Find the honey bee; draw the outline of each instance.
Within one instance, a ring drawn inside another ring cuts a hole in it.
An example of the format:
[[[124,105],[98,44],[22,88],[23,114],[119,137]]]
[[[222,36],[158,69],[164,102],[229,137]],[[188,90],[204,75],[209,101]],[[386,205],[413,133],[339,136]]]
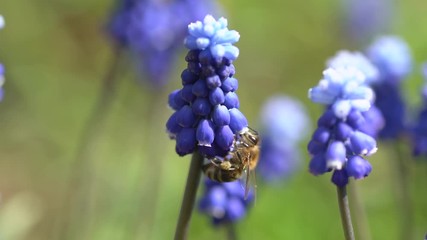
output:
[[[202,169],[206,176],[212,180],[219,182],[232,182],[242,177],[243,173],[245,173],[245,199],[247,198],[250,188],[251,176],[255,177],[255,173],[254,171],[258,162],[260,149],[259,145],[260,141],[258,133],[254,130],[248,127],[238,133],[233,143],[232,148],[227,156],[223,160],[216,158],[208,159],[209,161],[207,164],[203,165]]]

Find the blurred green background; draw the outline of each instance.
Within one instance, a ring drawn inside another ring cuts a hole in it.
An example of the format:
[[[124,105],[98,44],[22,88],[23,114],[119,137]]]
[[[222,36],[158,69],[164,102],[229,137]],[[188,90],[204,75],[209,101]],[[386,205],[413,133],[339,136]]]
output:
[[[168,139],[163,126],[171,112],[166,106],[166,94],[180,86],[180,73],[185,66],[183,49],[166,89],[157,92],[138,82],[131,61],[125,57],[121,63],[111,107],[102,119],[96,119],[96,131],[86,130],[92,138],[86,149],[86,161],[76,161],[76,154],[86,122],[95,106],[101,88],[102,80],[113,56],[110,43],[103,30],[114,1],[91,0],[0,0],[0,13],[6,19],[6,27],[0,31],[0,60],[6,67],[5,97],[0,106],[0,239],[14,240],[81,239],[172,239],[184,188],[190,157],[179,158],[174,152],[174,142]],[[339,0],[270,1],[222,0],[231,28],[240,31],[240,57],[235,63],[240,86],[238,92],[242,109],[253,127],[257,127],[260,107],[269,96],[280,93],[295,97],[305,103],[313,119],[320,115],[321,107],[307,100],[307,89],[318,83],[327,58],[344,48],[355,50],[361,47],[347,42],[342,29],[342,12]],[[306,170],[309,158],[303,145],[303,168],[284,184],[270,186],[258,181],[257,202],[245,220],[238,224],[238,235],[243,239],[343,239],[334,186],[330,182],[330,175],[314,177]],[[379,153],[369,158],[374,167],[371,176],[357,183],[367,213],[372,239],[398,239],[400,219],[395,187],[397,183],[393,149],[391,145],[379,141]],[[427,60],[427,3],[422,0],[396,1],[396,13],[392,31],[406,39],[412,48],[416,63],[414,73],[404,84],[406,97],[414,109],[420,101],[419,90],[423,83],[418,68],[421,62]],[[414,162],[408,153],[407,159],[410,164],[410,190],[414,213],[413,226],[415,239],[422,239],[427,231],[427,162]],[[189,239],[224,239],[224,229],[213,229],[208,219],[196,211],[191,223]],[[66,238],[62,233],[65,228],[72,233]],[[70,183],[76,183],[69,193]],[[88,208],[79,207],[83,201]]]

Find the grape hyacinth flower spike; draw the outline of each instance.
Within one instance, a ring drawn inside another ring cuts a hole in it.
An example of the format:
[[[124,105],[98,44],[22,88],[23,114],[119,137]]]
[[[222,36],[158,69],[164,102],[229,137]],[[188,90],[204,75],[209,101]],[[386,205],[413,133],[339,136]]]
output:
[[[400,193],[397,197],[401,210],[401,239],[412,239],[413,217],[413,211],[411,207],[409,175],[410,169],[409,165],[411,163],[406,156],[410,154],[404,152],[401,146],[402,142],[407,140],[409,134],[409,130],[407,122],[407,112],[405,100],[402,95],[402,83],[407,77],[411,73],[413,61],[411,51],[407,43],[399,37],[395,36],[382,36],[375,40],[369,47],[366,52],[368,57],[375,66],[379,69],[380,75],[380,80],[372,85],[376,95],[376,99],[375,103],[384,117],[385,123],[384,127],[379,133],[379,139],[388,140],[388,143],[393,145],[392,148],[395,157],[394,162],[397,175],[396,178],[397,182],[393,185],[399,189],[395,192]]]
[[[388,0],[377,0],[373,1],[369,0],[342,0],[342,2],[344,13],[344,31],[351,42],[355,42],[357,44],[364,44],[366,40],[370,41],[375,36],[383,33],[389,30],[391,26],[394,9],[393,2]]]
[[[175,111],[166,123],[167,131],[171,139],[176,139],[176,151],[178,155],[183,156],[189,154],[193,154],[185,192],[175,237],[180,240],[185,237],[200,176],[201,169],[204,158],[225,157],[231,150],[236,135],[249,128],[246,117],[239,110],[240,103],[236,91],[238,87],[238,81],[234,77],[235,69],[232,63],[239,56],[239,49],[233,45],[239,40],[240,36],[236,31],[227,29],[228,23],[225,18],[214,19],[211,15],[207,15],[203,20],[188,24],[188,34],[184,42],[189,51],[186,57],[187,67],[181,74],[183,87],[170,93],[168,102],[170,107]]]
[[[372,169],[371,164],[364,158],[373,154],[377,151],[376,142],[374,138],[359,130],[366,123],[362,112],[368,111],[372,104],[374,99],[373,91],[366,84],[367,77],[363,72],[352,66],[342,66],[344,67],[330,68],[326,69],[323,73],[323,78],[316,87],[310,89],[308,94],[310,99],[314,102],[326,105],[325,111],[318,121],[318,126],[312,136],[312,138],[308,145],[308,150],[312,157],[309,165],[309,169],[312,174],[317,176],[333,170],[332,181],[337,187],[338,199],[345,236],[346,239],[354,239],[354,235],[351,220],[346,189],[350,177],[357,179],[362,179],[369,175]]]
[[[4,75],[5,71],[4,67],[0,62],[0,102],[3,99],[4,95],[4,91],[2,87],[5,81]],[[2,15],[0,15],[0,30],[4,27],[5,23],[4,19]]]
[[[395,140],[403,134],[406,133],[406,106],[401,93],[401,82],[410,74],[412,67],[412,56],[409,47],[405,41],[398,37],[394,36],[384,36],[377,39],[367,50],[367,56],[371,61],[379,70],[379,81],[375,82],[371,84],[375,92],[376,98],[375,104],[381,112],[385,120],[384,127],[379,133],[379,137],[383,139]]]
[[[223,226],[228,227],[228,234],[232,235],[236,234],[231,227],[246,216],[248,209],[252,206],[254,199],[254,195],[252,191],[250,192],[248,197],[245,200],[245,194],[240,181],[228,182],[220,183],[206,178],[204,183],[205,189],[203,195],[199,201],[198,207],[200,212],[210,217],[214,226]],[[228,239],[237,239],[235,237]]]
[[[261,124],[260,133],[262,141],[261,144],[261,150],[259,162],[257,167],[257,171],[260,175],[262,179],[268,182],[277,182],[289,177],[300,167],[301,159],[298,143],[309,134],[309,119],[303,105],[295,99],[284,95],[279,95],[270,98],[264,105],[261,112]]]
[[[424,63],[422,69],[422,73],[425,80],[424,86],[422,90],[423,104],[418,116],[417,121],[414,127],[413,132],[413,155],[416,156],[421,156],[426,157],[427,155],[427,63]]]
[[[214,1],[208,0],[198,0],[197,2],[191,0],[153,1],[141,0],[119,0],[118,6],[110,21],[108,28],[110,34],[117,44],[129,49],[135,60],[137,69],[144,73],[150,84],[155,87],[163,87],[167,82],[174,60],[182,46],[182,40],[185,36],[186,32],[186,27],[189,23],[198,19],[210,12],[217,12]]]
[[[354,68],[358,70],[363,73],[366,78],[364,82],[368,85],[372,85],[377,84],[380,80],[380,73],[378,69],[371,63],[369,59],[359,52],[352,52],[344,50],[341,50],[333,57],[328,60],[326,65],[330,68]],[[359,131],[360,131],[369,135],[372,137],[377,138],[378,133],[382,130],[385,124],[385,121],[380,110],[373,104],[367,111],[363,111],[362,114],[365,120],[366,124],[360,125]]]

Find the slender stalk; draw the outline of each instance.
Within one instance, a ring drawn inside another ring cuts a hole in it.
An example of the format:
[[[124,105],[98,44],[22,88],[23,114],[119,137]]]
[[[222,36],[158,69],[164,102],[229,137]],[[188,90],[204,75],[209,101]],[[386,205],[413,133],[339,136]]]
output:
[[[226,224],[225,226],[227,234],[227,240],[236,240],[238,239],[236,230],[235,225],[236,224],[234,224],[230,222],[231,223]]]
[[[343,230],[344,230],[345,239],[348,240],[355,240],[355,238],[352,223],[350,211],[348,199],[346,188],[346,186],[342,187],[337,187],[337,193],[340,212]]]
[[[144,182],[143,180],[148,178],[153,179],[146,186],[146,191],[136,191],[137,195],[136,196],[140,203],[145,202],[136,207],[136,211],[139,213],[129,231],[133,232],[138,239],[142,238],[153,239],[153,234],[157,205],[159,197],[160,184],[163,177],[163,163],[165,159],[165,152],[162,148],[163,146],[157,143],[160,141],[164,141],[166,134],[159,137],[159,133],[164,131],[164,122],[158,119],[163,119],[166,107],[164,101],[167,97],[166,93],[162,89],[158,89],[148,96],[147,111],[144,115],[146,116],[150,116],[147,126],[149,126],[147,136],[152,140],[145,144],[148,146],[144,149],[146,159],[150,159],[150,169],[141,169],[140,174],[140,181]],[[151,169],[157,169],[154,173]],[[146,192],[151,192],[148,196]],[[150,208],[144,207],[146,206],[150,206]]]
[[[189,172],[187,179],[184,195],[178,220],[174,240],[182,240],[187,239],[187,235],[192,212],[195,201],[197,190],[200,181],[202,162],[203,164],[203,156],[196,151],[193,154],[191,161]]]
[[[60,239],[71,239],[74,230],[79,232],[80,239],[84,239],[85,233],[89,220],[87,216],[89,197],[90,193],[92,176],[95,172],[93,168],[93,162],[90,160],[93,147],[93,143],[95,142],[104,121],[113,101],[116,91],[117,80],[116,76],[119,68],[122,50],[122,46],[115,46],[113,49],[112,59],[110,64],[103,79],[101,92],[91,113],[83,128],[75,154],[75,159],[73,163],[68,189],[65,195],[66,197],[64,208],[65,212],[62,218],[64,222],[60,234]],[[76,223],[83,229],[74,229]]]
[[[404,153],[399,143],[399,141],[395,141],[393,148],[395,152],[395,161],[396,185],[396,194],[401,216],[400,218],[402,221],[400,225],[401,226],[400,239],[413,239],[412,229],[413,223],[413,213],[411,201],[411,196],[409,180],[409,174],[408,157]]]
[[[353,182],[355,181],[350,181],[350,185],[349,189],[350,193],[349,196],[351,200],[350,204],[352,209],[354,210],[353,212],[353,216],[355,220],[356,230],[358,238],[358,239],[363,240],[371,240],[371,235],[369,227],[368,220],[366,213],[366,211],[361,201],[360,196],[358,189],[358,186]]]

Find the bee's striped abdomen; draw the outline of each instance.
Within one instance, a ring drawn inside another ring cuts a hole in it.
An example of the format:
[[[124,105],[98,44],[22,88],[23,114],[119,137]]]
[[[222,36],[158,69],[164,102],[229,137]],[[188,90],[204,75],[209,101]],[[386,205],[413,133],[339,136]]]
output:
[[[231,182],[237,180],[240,176],[239,171],[233,170],[227,170],[223,169],[216,165],[211,163],[210,163],[203,166],[202,169],[206,176],[210,179],[219,182]]]

